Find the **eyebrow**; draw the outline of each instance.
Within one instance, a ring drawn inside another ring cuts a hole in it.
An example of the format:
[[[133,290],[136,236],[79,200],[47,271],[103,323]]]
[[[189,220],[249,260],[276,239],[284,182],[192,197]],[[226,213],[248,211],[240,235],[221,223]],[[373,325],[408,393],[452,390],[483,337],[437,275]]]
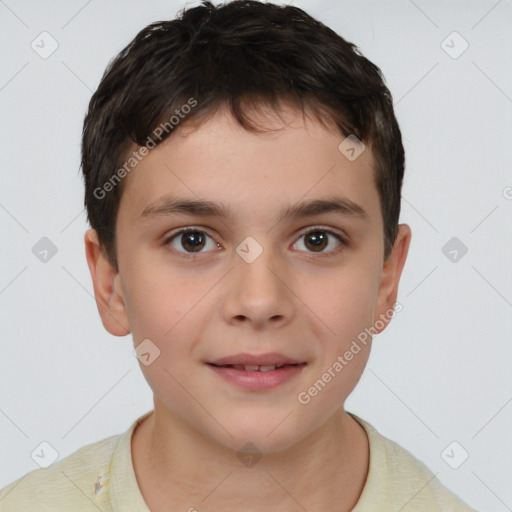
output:
[[[231,210],[223,204],[205,200],[196,200],[174,197],[165,197],[147,206],[139,217],[139,221],[154,217],[169,216],[180,214],[187,214],[197,216],[211,216],[223,218],[233,218],[234,216]],[[345,197],[331,196],[326,198],[303,201],[296,204],[287,206],[281,210],[278,220],[279,222],[285,219],[293,219],[329,213],[337,213],[344,216],[369,221],[369,215],[362,206]]]

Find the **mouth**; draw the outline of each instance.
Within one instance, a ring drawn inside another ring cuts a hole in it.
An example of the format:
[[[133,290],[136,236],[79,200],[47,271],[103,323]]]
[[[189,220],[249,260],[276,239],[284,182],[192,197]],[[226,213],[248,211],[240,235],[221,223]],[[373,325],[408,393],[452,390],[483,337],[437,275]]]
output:
[[[294,364],[270,365],[245,365],[241,364],[227,365],[218,365],[211,363],[206,363],[212,366],[219,368],[232,368],[236,370],[248,372],[270,372],[291,366],[299,366],[306,365],[306,363]]]
[[[223,381],[240,388],[253,391],[262,391],[277,387],[289,381],[300,374],[307,365],[307,363],[278,354],[267,354],[259,356],[254,356],[246,354],[241,354],[220,359],[211,362],[206,362],[207,366],[211,368],[216,375],[221,377]]]
[[[217,366],[245,367],[249,368],[258,367],[262,368],[269,367],[280,367],[288,365],[306,364],[303,360],[293,358],[277,352],[271,353],[257,354],[241,353],[230,356],[218,358],[207,363]]]

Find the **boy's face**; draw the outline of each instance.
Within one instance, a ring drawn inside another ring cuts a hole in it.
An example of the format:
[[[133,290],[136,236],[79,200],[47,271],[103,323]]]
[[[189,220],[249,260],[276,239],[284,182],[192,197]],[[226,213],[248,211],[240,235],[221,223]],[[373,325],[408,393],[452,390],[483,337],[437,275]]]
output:
[[[383,261],[383,226],[377,189],[374,183],[373,158],[369,146],[352,162],[337,148],[344,137],[310,121],[305,124],[301,115],[288,110],[286,126],[274,116],[265,118],[265,126],[281,130],[264,134],[248,133],[223,111],[194,131],[184,126],[144,158],[127,178],[116,224],[118,275],[99,252],[94,231],[86,233],[87,254],[103,324],[115,336],[132,332],[135,346],[147,339],[144,359],[152,359],[157,346],[161,355],[141,368],[154,393],[159,419],[184,426],[237,451],[249,441],[265,453],[288,448],[323,426],[342,406],[363,372],[371,345],[359,342],[350,361],[344,355],[363,331],[390,317],[410,239],[409,227],[402,225],[390,259]],[[260,356],[276,352],[302,365],[259,374],[213,367],[210,363],[231,356]],[[300,216],[281,216],[287,208],[326,198],[358,204],[360,212],[338,210]],[[165,200],[209,201],[229,210],[229,216],[165,211]],[[324,376],[318,392],[309,390],[330,369],[330,379]],[[192,227],[194,232],[169,238],[184,227]]]

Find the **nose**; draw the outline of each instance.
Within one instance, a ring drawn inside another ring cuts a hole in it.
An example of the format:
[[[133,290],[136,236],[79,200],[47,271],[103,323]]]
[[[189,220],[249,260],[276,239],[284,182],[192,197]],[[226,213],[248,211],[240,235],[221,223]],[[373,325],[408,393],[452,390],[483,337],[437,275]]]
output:
[[[290,269],[278,262],[273,256],[271,250],[264,250],[257,259],[249,263],[235,254],[234,267],[228,275],[228,283],[225,291],[222,309],[222,313],[226,322],[233,324],[251,324],[253,328],[260,329],[267,327],[277,328],[285,325],[290,322],[294,313],[294,294],[289,284],[290,278]]]

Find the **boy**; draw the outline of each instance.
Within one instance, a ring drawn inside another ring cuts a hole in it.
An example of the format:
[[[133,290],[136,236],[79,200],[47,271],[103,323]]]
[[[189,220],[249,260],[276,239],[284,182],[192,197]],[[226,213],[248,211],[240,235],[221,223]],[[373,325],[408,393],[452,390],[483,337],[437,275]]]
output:
[[[399,282],[411,238],[409,226],[398,223],[405,156],[390,94],[377,67],[359,54],[356,48],[299,9],[243,0],[216,7],[208,2],[183,12],[178,20],[149,25],[112,61],[90,103],[83,131],[82,164],[86,187],[85,202],[92,229],[85,234],[86,255],[104,328],[117,337],[131,333],[141,368],[154,394],[154,409],[136,420],[127,432],[85,447],[48,468],[34,471],[5,488],[0,495],[1,510],[146,511],[399,511],[471,511],[469,507],[445,488],[421,462],[344,408],[345,400],[358,382],[369,356],[372,334],[383,331],[394,314]]]

